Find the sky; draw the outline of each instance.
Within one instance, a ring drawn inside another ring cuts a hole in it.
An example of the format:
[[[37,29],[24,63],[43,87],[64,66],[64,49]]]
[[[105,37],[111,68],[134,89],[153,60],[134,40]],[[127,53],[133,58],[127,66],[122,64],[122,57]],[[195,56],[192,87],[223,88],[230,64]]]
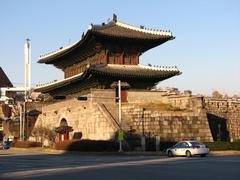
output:
[[[141,64],[149,64],[161,66],[177,66],[183,74],[164,81],[159,84],[160,87],[176,87],[182,90],[192,90],[194,94],[210,95],[215,90],[231,95],[237,94],[240,95],[240,0],[234,0],[155,0],[123,0],[119,1],[115,0],[93,0],[89,1],[71,0],[41,0],[37,1],[27,0],[0,0],[0,65],[15,86],[23,86],[24,78],[24,43],[27,38],[31,39],[32,51],[32,61],[31,78],[33,87],[38,83],[45,83],[50,81],[63,79],[63,72],[51,65],[41,64],[37,63],[39,56],[50,52],[73,43],[81,38],[82,33],[87,31],[88,27],[91,23],[96,24],[100,24],[112,18],[112,14],[115,13],[120,21],[129,24],[138,26],[143,25],[148,28],[166,30],[170,30],[176,38],[146,52],[140,58]]]

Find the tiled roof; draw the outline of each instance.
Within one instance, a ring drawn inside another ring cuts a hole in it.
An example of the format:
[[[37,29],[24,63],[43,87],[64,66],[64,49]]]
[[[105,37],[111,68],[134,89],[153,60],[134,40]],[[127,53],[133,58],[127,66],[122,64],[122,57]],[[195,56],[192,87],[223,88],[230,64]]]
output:
[[[45,92],[66,86],[67,85],[80,81],[88,77],[94,77],[98,78],[105,77],[115,79],[147,79],[156,81],[156,82],[167,79],[176,75],[178,75],[182,73],[175,67],[152,67],[144,65],[127,65],[105,64],[95,64],[90,66],[89,66],[87,70],[83,73],[64,79],[65,80],[56,81],[52,83],[36,87],[35,91],[41,92]]]
[[[128,65],[108,64],[109,65],[101,64],[95,64],[97,65],[92,65],[90,69],[88,70],[92,73],[100,75],[103,75],[115,77],[136,78],[162,78],[179,74],[181,72],[175,67],[154,67],[142,65]]]
[[[126,38],[130,39],[147,40],[156,42],[157,41],[161,41],[160,45],[168,40],[175,39],[170,31],[157,30],[147,29],[143,27],[138,27],[126,24],[116,20],[117,21],[111,21],[107,24],[97,25],[90,25],[86,34],[78,41],[68,46],[59,48],[58,50],[49,53],[41,56],[39,58],[38,63],[45,63],[50,62],[53,60],[66,54],[77,47],[81,46],[86,42],[93,36],[105,36],[117,38]]]
[[[169,39],[173,38],[172,34],[170,31],[154,30],[146,29],[142,27],[142,28],[130,25],[117,21],[118,22],[111,21],[111,22],[105,25],[100,25],[102,26],[96,25],[90,26],[90,29],[95,33],[101,34],[102,35],[118,37],[126,38],[143,39],[149,39],[151,40],[156,39],[160,39],[164,38]]]
[[[2,68],[0,66],[0,87],[13,87],[13,86],[11,82],[8,78],[6,74],[4,72]]]

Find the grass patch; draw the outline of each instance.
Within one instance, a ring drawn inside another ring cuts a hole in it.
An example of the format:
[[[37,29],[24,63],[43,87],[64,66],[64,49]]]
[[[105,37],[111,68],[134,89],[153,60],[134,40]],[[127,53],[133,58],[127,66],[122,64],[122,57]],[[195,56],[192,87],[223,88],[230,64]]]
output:
[[[184,111],[184,109],[180,109],[179,107],[174,107],[173,105],[164,103],[152,102],[148,102],[150,103],[141,103],[137,104],[140,108],[144,108],[148,110],[153,110],[168,111]]]
[[[214,151],[215,149],[215,151],[218,150],[240,150],[240,141],[236,142],[224,142],[218,141],[220,142],[208,142],[203,144],[206,144],[209,148],[209,149]]]

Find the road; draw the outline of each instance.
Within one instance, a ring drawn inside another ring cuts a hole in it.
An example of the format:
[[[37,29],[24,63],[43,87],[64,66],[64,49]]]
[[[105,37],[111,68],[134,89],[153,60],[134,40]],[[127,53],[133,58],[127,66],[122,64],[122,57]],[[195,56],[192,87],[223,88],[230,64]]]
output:
[[[105,180],[145,180],[143,179],[154,180],[165,179],[170,180],[175,179],[194,180],[198,180],[214,179],[219,180],[223,179],[230,180],[235,180],[240,179],[240,156],[235,155],[227,156],[210,156],[203,158],[199,157],[187,158],[183,157],[169,158],[162,156],[125,155],[97,155],[63,154],[54,154],[34,152],[35,153],[27,152],[13,152],[5,150],[0,152],[0,179],[41,179],[45,180],[50,179],[70,179],[68,180],[77,179],[86,179],[90,180],[94,179]]]

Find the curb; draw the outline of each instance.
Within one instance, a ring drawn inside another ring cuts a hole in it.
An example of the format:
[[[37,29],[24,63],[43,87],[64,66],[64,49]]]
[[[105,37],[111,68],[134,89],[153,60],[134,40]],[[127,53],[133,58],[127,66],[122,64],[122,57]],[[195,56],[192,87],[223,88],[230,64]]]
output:
[[[216,156],[219,155],[225,156],[226,154],[226,156],[229,155],[240,155],[240,151],[238,150],[228,150],[224,151],[210,151],[210,153],[208,154]]]
[[[139,156],[166,156],[166,153],[161,151],[157,152],[116,152],[88,152],[72,151],[60,150],[45,148],[38,147],[32,148],[19,148],[13,147],[6,151],[15,152],[22,152],[37,153],[56,154],[63,154],[82,155],[116,155]],[[220,156],[235,155],[240,155],[240,151],[238,150],[226,150],[224,151],[210,151],[209,155],[212,156],[217,156],[222,155]]]

